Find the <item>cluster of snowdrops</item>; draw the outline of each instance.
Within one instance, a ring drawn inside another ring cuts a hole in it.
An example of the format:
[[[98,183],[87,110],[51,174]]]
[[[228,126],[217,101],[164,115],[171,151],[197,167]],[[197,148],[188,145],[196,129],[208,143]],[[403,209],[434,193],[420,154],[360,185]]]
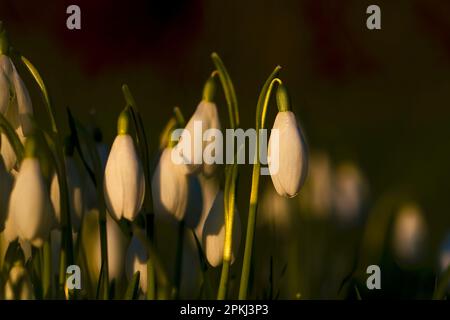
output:
[[[55,111],[50,94],[37,68],[23,55],[10,45],[5,29],[0,24],[0,118],[1,140],[0,177],[0,268],[0,297],[8,299],[91,299],[138,299],[198,298],[202,295],[221,299],[234,298],[229,291],[230,267],[238,254],[241,233],[246,237],[239,283],[239,299],[246,299],[248,293],[259,190],[260,160],[254,163],[246,233],[242,232],[240,218],[236,208],[236,184],[239,169],[237,163],[224,165],[198,164],[193,160],[180,164],[174,163],[170,154],[181,144],[171,139],[172,131],[182,128],[187,133],[193,130],[194,122],[201,121],[203,129],[222,129],[215,100],[216,92],[220,84],[225,96],[231,128],[239,128],[239,110],[234,88],[224,64],[216,53],[211,55],[215,68],[205,84],[201,101],[187,122],[178,107],[160,135],[160,149],[150,154],[144,123],[134,98],[126,85],[122,87],[126,105],[118,117],[117,134],[109,152],[98,131],[93,132],[79,121],[67,109],[69,135],[62,140],[61,126],[55,119]],[[279,130],[279,139],[269,141],[269,156],[274,143],[278,152],[276,170],[269,169],[275,190],[283,197],[295,197],[305,182],[307,171],[307,151],[303,134],[291,107],[286,87],[278,77],[281,68],[277,67],[270,75],[262,88],[256,109],[256,130],[263,128],[271,94],[276,95],[278,113],[272,127]],[[156,220],[176,226],[176,250],[170,271],[166,268],[155,245],[159,229]],[[39,123],[33,117],[36,112],[27,89],[17,69],[19,65],[31,75],[42,95],[51,128]],[[220,268],[220,282],[214,287],[192,273],[209,267]],[[67,283],[74,280],[68,266],[81,266],[81,284],[75,288]],[[203,149],[207,146],[203,141],[199,148]]]

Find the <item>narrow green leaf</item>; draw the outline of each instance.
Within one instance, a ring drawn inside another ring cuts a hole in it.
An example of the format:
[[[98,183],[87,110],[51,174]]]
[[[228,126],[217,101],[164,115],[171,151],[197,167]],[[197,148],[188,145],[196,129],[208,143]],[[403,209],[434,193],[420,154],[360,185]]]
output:
[[[124,297],[125,300],[134,300],[138,298],[139,286],[140,277],[140,273],[138,270],[133,276],[133,277],[129,283]]]

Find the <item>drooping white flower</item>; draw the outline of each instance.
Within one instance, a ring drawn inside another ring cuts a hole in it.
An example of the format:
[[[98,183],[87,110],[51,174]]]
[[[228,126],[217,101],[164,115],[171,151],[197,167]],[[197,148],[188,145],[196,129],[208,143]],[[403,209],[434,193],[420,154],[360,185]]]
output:
[[[154,210],[156,215],[172,217],[179,221],[184,221],[187,227],[195,228],[198,225],[202,208],[202,197],[199,183],[196,177],[185,173],[184,164],[176,164],[172,158],[172,152],[173,148],[168,147],[162,151],[158,165],[152,178],[152,190]]]
[[[6,54],[0,54],[0,112],[7,119],[18,135],[21,141],[24,142],[26,136],[30,134],[32,129],[32,125],[30,119],[33,114],[32,102],[27,89],[16,69],[11,59]],[[10,171],[14,166],[16,162],[16,157],[12,147],[4,134],[2,133],[1,155],[3,156],[7,170]]]
[[[83,225],[81,239],[82,246],[85,250],[87,265],[89,271],[94,280],[99,278],[102,264],[101,255],[101,242],[99,228],[99,213],[97,209],[93,209],[86,214]],[[119,281],[124,273],[126,252],[128,244],[127,238],[120,228],[116,221],[108,214],[106,216],[108,262],[109,266],[109,279],[110,281],[114,280]]]
[[[412,264],[418,262],[423,256],[426,237],[426,224],[424,220],[422,212],[418,206],[414,204],[407,204],[401,207],[395,219],[393,233],[393,243],[394,253],[401,263]]]
[[[179,149],[179,154],[183,159],[186,166],[182,167],[188,173],[193,173],[200,169],[205,176],[211,176],[214,172],[216,168],[216,163],[205,163],[203,157],[204,150],[210,143],[214,145],[214,141],[207,141],[210,140],[214,140],[212,130],[221,130],[221,125],[216,104],[214,102],[202,100],[197,107],[195,112],[189,120],[181,134],[179,141],[175,148]],[[213,148],[214,152],[220,152],[221,148]],[[221,154],[214,154],[215,157],[221,157]],[[212,132],[211,136],[207,135]]]
[[[69,195],[69,204],[71,215],[71,219],[72,229],[75,231],[79,230],[83,213],[85,209],[84,202],[83,185],[77,165],[74,158],[70,156],[66,156],[65,162],[67,175],[67,183]],[[52,179],[51,186],[51,198],[55,214],[56,221],[58,225],[61,223],[60,191],[58,177],[55,173]]]
[[[146,294],[147,290],[147,268],[148,256],[147,251],[145,247],[139,239],[134,235],[131,240],[130,244],[127,250],[126,261],[126,273],[129,280],[131,280],[134,274],[139,271],[140,275],[139,285],[143,293]]]
[[[214,267],[218,266],[223,262],[223,257],[225,238],[225,224],[224,201],[224,195],[222,191],[219,190],[204,225],[202,241],[202,246],[209,264]],[[241,237],[241,221],[236,207],[234,211],[232,242],[231,263],[233,263],[239,249]]]
[[[281,196],[290,197],[294,197],[299,192],[305,181],[307,175],[308,165],[307,150],[305,140],[296,120],[295,115],[290,111],[282,111],[277,114],[271,133],[268,145],[268,164],[273,184],[276,190]]]
[[[201,173],[197,176],[200,184],[202,196],[202,210],[199,222],[194,230],[197,238],[201,241],[203,232],[204,225],[208,216],[215,199],[220,189],[219,180],[215,175],[208,177]]]
[[[24,300],[29,300],[34,299],[33,288],[30,278],[27,273],[27,270],[23,266],[19,264],[15,264],[11,269],[9,273],[7,281],[6,281],[4,290],[6,300],[17,300],[15,299]]]
[[[129,134],[119,134],[116,138],[113,144],[106,164],[104,180],[104,191],[106,204],[109,211],[117,220],[124,218],[131,221],[135,219],[142,207],[145,193],[145,179],[141,162],[137,153],[135,145],[132,138]]]
[[[9,204],[9,215],[12,220],[19,238],[30,241],[35,246],[41,246],[48,237],[54,220],[54,214],[49,195],[41,170],[39,160],[35,156],[34,151],[27,154],[27,150],[34,150],[35,142],[33,138],[28,138],[26,146],[26,156],[23,160],[12,191]]]

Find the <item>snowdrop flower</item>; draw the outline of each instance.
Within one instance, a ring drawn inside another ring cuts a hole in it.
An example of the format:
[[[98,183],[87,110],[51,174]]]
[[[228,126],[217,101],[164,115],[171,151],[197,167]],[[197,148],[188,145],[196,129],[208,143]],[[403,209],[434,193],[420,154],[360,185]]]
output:
[[[213,174],[217,167],[215,163],[208,164],[204,162],[203,154],[208,144],[214,145],[214,142],[208,141],[214,137],[207,135],[214,130],[221,131],[221,125],[216,104],[213,101],[215,87],[213,76],[206,82],[204,90],[203,97],[192,116],[189,120],[181,134],[179,141],[176,147],[186,166],[182,167],[187,173],[191,173],[200,169],[204,175],[209,177]],[[214,154],[214,158],[221,158],[221,155]],[[220,147],[213,150],[219,152]]]
[[[25,149],[25,158],[23,160],[12,191],[9,204],[9,213],[17,232],[19,238],[30,241],[35,246],[41,246],[48,237],[54,220],[54,214],[49,195],[41,170],[39,161],[36,155],[36,141],[33,136],[27,139]]]
[[[366,180],[362,173],[356,165],[352,163],[341,163],[336,169],[334,183],[333,199],[334,210],[337,217],[341,222],[349,224],[357,221],[361,216],[364,203],[367,197],[367,193],[368,189]]]
[[[133,236],[131,240],[130,244],[127,250],[126,261],[126,273],[129,280],[131,280],[134,274],[139,271],[140,275],[139,285],[143,293],[146,294],[147,290],[147,268],[148,256],[146,248],[136,236]]]
[[[27,271],[23,266],[19,264],[15,264],[11,269],[9,273],[8,278],[5,284],[5,296],[6,300],[13,300],[17,299],[22,300],[29,300],[34,299],[33,288],[31,281],[27,273]]]
[[[132,221],[135,219],[142,207],[145,193],[145,179],[142,165],[132,138],[129,133],[128,125],[129,121],[128,111],[124,110],[119,117],[118,124],[118,134],[113,144],[106,164],[104,180],[104,189],[105,199],[108,210],[116,220],[123,218]]]
[[[24,141],[26,136],[30,134],[32,129],[32,125],[30,119],[33,114],[32,102],[27,89],[16,69],[10,57],[8,56],[9,46],[6,36],[6,32],[0,24],[0,112],[10,123],[15,130],[22,142]],[[2,140],[1,151],[7,170],[10,171],[14,166],[16,162],[16,157],[12,147],[3,132],[1,135]]]
[[[196,177],[192,175],[187,175],[183,164],[177,164],[172,161],[171,155],[173,148],[167,147],[162,151],[159,162],[152,178],[152,190],[153,202],[155,214],[164,217],[172,217],[179,221],[184,221],[186,225],[191,228],[195,228],[199,222],[201,212],[202,198],[200,186]]]
[[[426,225],[420,208],[414,204],[407,204],[400,208],[394,223],[393,246],[395,255],[402,263],[413,264],[419,261],[423,255],[426,233]]]
[[[83,213],[85,208],[84,203],[83,187],[81,177],[75,160],[73,157],[73,151],[70,145],[65,149],[71,149],[67,151],[65,162],[67,177],[67,181],[69,196],[69,203],[70,207],[72,228],[75,232],[79,230]],[[59,182],[56,173],[53,177],[51,184],[51,190],[50,194],[55,214],[56,221],[58,225],[61,223],[60,193]]]
[[[290,105],[286,89],[283,85],[279,85],[277,92],[277,101],[279,110],[274,123],[269,140],[268,147],[268,165],[270,174],[275,188],[279,195],[287,197],[293,197],[297,195],[304,183],[307,175],[308,165],[307,148],[305,139],[294,114],[290,109]]]
[[[204,225],[208,216],[215,199],[219,191],[220,187],[218,179],[214,174],[212,177],[207,177],[201,173],[197,176],[199,181],[201,189],[203,203],[202,205],[202,209],[199,222],[195,229],[194,229],[197,239],[201,240],[203,232]]]
[[[203,233],[202,244],[208,262],[211,266],[216,267],[222,263],[223,257],[225,237],[225,224],[224,201],[224,195],[222,191],[219,191],[215,199],[212,207],[205,222]],[[234,211],[232,242],[231,263],[233,263],[239,249],[241,237],[241,221],[236,207]]]
[[[82,246],[86,251],[86,257],[88,269],[94,280],[99,278],[102,263],[101,258],[101,243],[99,229],[99,213],[97,209],[93,209],[86,215],[81,238]],[[127,239],[117,223],[108,213],[106,216],[108,258],[109,268],[109,280],[119,281],[124,273],[126,252],[128,244]]]

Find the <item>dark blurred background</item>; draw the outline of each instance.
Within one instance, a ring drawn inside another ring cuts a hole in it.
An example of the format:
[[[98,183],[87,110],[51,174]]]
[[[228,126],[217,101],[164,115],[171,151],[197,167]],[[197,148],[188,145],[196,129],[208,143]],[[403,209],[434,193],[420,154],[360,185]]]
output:
[[[152,147],[156,149],[159,133],[172,113],[173,106],[179,105],[187,117],[192,113],[200,99],[203,83],[214,68],[209,56],[214,50],[221,55],[235,84],[241,112],[241,124],[243,128],[254,127],[254,112],[259,91],[265,79],[277,64],[283,65],[282,78],[290,90],[293,102],[311,148],[326,150],[335,161],[350,159],[357,163],[365,173],[370,185],[371,198],[375,200],[388,190],[404,189],[422,208],[428,225],[431,249],[435,251],[450,225],[449,199],[450,195],[450,75],[450,1],[405,0],[385,1],[347,0],[332,1],[303,0],[281,1],[131,0],[127,1],[111,0],[60,0],[46,1],[0,0],[0,19],[4,21],[14,47],[33,61],[47,81],[61,121],[65,120],[64,108],[69,106],[78,118],[93,122],[90,111],[96,109],[95,120],[104,132],[106,142],[111,143],[114,134],[116,118],[124,104],[120,88],[122,83],[128,83],[142,111]],[[371,31],[366,28],[366,7],[371,4],[379,4],[382,12],[382,30]],[[82,26],[80,32],[66,29],[66,7],[72,4],[80,5]],[[240,198],[242,213],[247,210],[250,175],[248,166],[241,175]],[[38,91],[29,77],[25,77],[37,108],[41,108]],[[223,125],[228,122],[223,94],[218,92]],[[275,113],[273,106],[268,119],[271,124]]]

